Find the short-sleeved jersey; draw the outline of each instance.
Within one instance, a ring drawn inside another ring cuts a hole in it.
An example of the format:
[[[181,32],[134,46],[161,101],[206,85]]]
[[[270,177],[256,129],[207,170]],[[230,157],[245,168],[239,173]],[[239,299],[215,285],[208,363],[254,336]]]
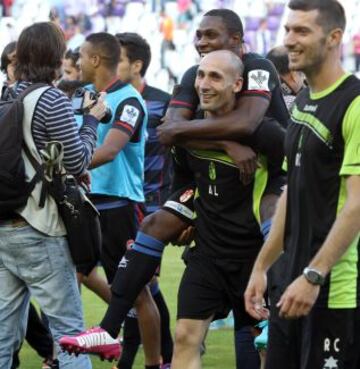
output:
[[[257,96],[270,100],[270,105],[265,116],[271,117],[278,121],[284,127],[286,127],[289,116],[283,97],[279,78],[274,66],[270,61],[254,53],[248,53],[243,56],[242,60],[244,65],[244,81],[242,89],[238,97],[245,96]],[[198,66],[196,65],[187,70],[182,79],[181,84],[176,86],[170,103],[170,107],[177,108],[185,108],[196,111],[199,105],[199,99],[194,87]]]
[[[290,123],[286,135],[285,146],[288,174],[288,191],[285,233],[285,251],[287,255],[289,280],[284,281],[288,284],[300,275],[323,244],[334,222],[346,199],[345,176],[360,175],[360,82],[356,77],[346,74],[332,86],[319,94],[311,94],[308,88],[299,93],[292,110]],[[355,308],[359,302],[359,282],[358,259],[359,237],[357,237],[350,246],[348,250],[332,269],[321,291],[316,305],[331,308]]]
[[[145,147],[145,180],[144,187],[145,201],[147,212],[154,212],[160,207],[170,194],[170,188],[172,173],[172,164],[171,155],[168,148],[161,144],[158,139],[156,131],[157,126],[162,124],[161,120],[164,116],[170,100],[170,94],[149,85],[145,85],[141,93],[142,96],[145,101],[148,114],[148,120],[147,131],[148,135]]]

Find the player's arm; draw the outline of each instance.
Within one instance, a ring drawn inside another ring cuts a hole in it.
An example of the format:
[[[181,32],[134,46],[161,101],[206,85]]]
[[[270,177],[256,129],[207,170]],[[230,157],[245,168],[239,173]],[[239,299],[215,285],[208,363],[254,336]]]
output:
[[[181,119],[179,112],[169,112],[166,124],[161,125],[158,129],[159,139],[164,144],[170,144],[184,142],[190,139],[231,140],[237,140],[243,137],[251,135],[256,129],[262,121],[270,103],[272,89],[278,84],[278,78],[274,69],[270,62],[264,59],[258,59],[245,72],[246,75],[244,79],[245,83],[242,93],[242,97],[238,99],[237,106],[235,110],[221,117],[214,117],[198,120],[192,120],[190,125],[188,121],[189,113]],[[261,82],[257,82],[253,80],[259,77]],[[193,94],[197,94],[194,88]],[[196,76],[193,76],[194,83]],[[182,111],[187,107],[183,106]],[[189,110],[194,108],[189,106]]]
[[[115,113],[115,117],[114,122],[105,139],[102,145],[98,147],[95,151],[90,167],[92,169],[100,166],[113,160],[116,156],[132,138],[134,135],[140,128],[143,122],[145,114],[139,101],[135,98],[130,98],[123,101],[118,107]]]
[[[245,293],[245,304],[247,312],[256,319],[266,319],[268,314],[266,310],[262,307],[263,303],[263,298],[267,285],[267,272],[269,269],[282,253],[284,246],[284,238],[287,198],[287,190],[285,189],[280,198],[277,204],[272,226],[269,235],[262,248],[255,262]]]
[[[346,180],[346,191],[347,197],[344,205],[332,227],[323,245],[313,259],[309,266],[314,268],[327,275],[335,264],[347,250],[355,238],[359,235],[360,229],[360,133],[359,127],[360,115],[360,97],[358,97],[351,104],[346,113],[342,126],[342,133],[345,145],[344,154],[344,158],[340,172],[340,176],[345,176]]]
[[[340,211],[323,244],[308,266],[320,272],[324,277],[329,274],[332,268],[349,249],[351,246],[356,247],[359,241],[360,223],[360,157],[359,153],[360,141],[360,132],[358,123],[360,119],[360,96],[353,101],[345,115],[342,125],[342,134],[344,142],[344,157],[341,169],[339,175],[345,178],[346,192],[346,199]],[[280,315],[287,318],[294,318],[303,316],[308,314],[313,306],[320,292],[320,286],[312,284],[302,275],[301,275],[287,287],[278,304],[280,308]]]
[[[325,276],[329,273],[331,269],[339,260],[359,234],[360,230],[360,173],[359,175],[349,176],[346,180],[346,185],[347,199],[343,208],[336,219],[336,220],[323,245],[308,266],[320,271],[323,276]],[[360,166],[360,160],[358,164]]]

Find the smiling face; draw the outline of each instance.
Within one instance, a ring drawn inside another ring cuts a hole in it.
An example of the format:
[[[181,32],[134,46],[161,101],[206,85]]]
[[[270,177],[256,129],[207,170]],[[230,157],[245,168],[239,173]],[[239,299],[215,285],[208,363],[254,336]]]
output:
[[[323,63],[328,56],[330,50],[329,41],[329,35],[325,33],[323,28],[318,24],[317,19],[319,14],[317,10],[308,11],[290,10],[288,18],[285,27],[286,34],[285,35],[284,43],[289,53],[289,68],[292,70],[302,71],[306,74],[317,70],[319,66]]]
[[[196,31],[194,44],[196,49],[200,56],[204,56],[212,51],[221,50],[229,50],[236,51],[241,45],[241,38],[236,34],[230,35],[221,17],[215,16],[204,16],[201,21],[197,30]]]
[[[230,57],[227,57],[225,53],[215,52],[204,57],[199,66],[195,83],[195,88],[199,96],[201,108],[212,115],[220,115],[230,111],[233,109],[235,101],[235,94],[241,90],[242,84],[242,79],[240,75],[240,71],[235,69]]]

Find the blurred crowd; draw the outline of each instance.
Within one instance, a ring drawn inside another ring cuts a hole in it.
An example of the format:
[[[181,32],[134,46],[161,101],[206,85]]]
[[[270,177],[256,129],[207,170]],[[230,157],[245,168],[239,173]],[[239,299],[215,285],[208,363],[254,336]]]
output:
[[[60,24],[65,33],[69,49],[74,49],[82,43],[87,35],[93,32],[107,31],[112,34],[119,32],[136,32],[147,38],[152,47],[153,57],[148,75],[149,82],[160,84],[159,87],[169,91],[182,75],[186,69],[197,61],[197,55],[193,47],[193,35],[202,13],[212,8],[223,7],[232,9],[242,16],[245,26],[246,44],[249,50],[264,55],[275,45],[280,44],[283,36],[282,25],[285,9],[286,0],[178,0],[174,1],[160,0],[79,0],[75,2],[67,0],[50,0],[46,1],[38,0],[2,0],[2,17],[0,21],[0,31],[2,36],[0,40],[0,50],[9,42],[16,40],[19,34],[24,27],[38,21],[44,21],[50,19]],[[344,60],[348,69],[358,71],[360,62],[360,33],[358,27],[358,17],[357,12],[353,11],[359,4],[360,0],[347,0],[346,5],[349,23],[343,50]]]

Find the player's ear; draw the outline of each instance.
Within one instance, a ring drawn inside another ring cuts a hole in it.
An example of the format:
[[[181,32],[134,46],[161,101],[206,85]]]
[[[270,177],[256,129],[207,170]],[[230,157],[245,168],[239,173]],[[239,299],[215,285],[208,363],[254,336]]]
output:
[[[236,79],[233,87],[233,91],[236,93],[240,92],[242,88],[243,84],[243,79],[244,78],[240,77]]]
[[[133,70],[135,73],[139,73],[140,75],[140,72],[143,66],[143,61],[139,60],[135,60],[132,64]]]
[[[335,28],[337,29],[332,30],[327,37],[328,45],[332,48],[338,47],[341,43],[342,42],[343,32],[340,28]]]

